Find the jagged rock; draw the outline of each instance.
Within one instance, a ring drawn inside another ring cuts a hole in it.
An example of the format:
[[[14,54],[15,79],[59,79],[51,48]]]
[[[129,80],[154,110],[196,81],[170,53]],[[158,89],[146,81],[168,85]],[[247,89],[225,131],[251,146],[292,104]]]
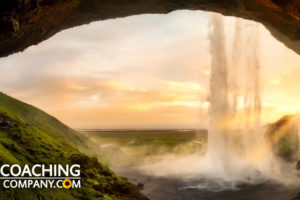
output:
[[[143,183],[139,183],[137,185],[139,189],[140,187],[141,191],[144,187],[144,184]]]
[[[299,170],[300,170],[300,159],[296,164],[296,169]]]
[[[300,191],[296,196],[289,200],[300,200]]]
[[[94,21],[147,13],[159,13],[163,14],[182,9],[215,11],[226,15],[230,15],[258,21],[265,25],[277,39],[296,52],[300,53],[300,0],[201,0],[197,1],[193,0],[145,0],[141,1],[131,0],[65,0],[0,0],[0,56],[6,56],[15,52],[21,51],[30,46],[47,39],[56,33],[64,29],[88,23]]]
[[[4,129],[5,130],[9,129],[13,127],[16,127],[17,126],[17,122],[15,122],[15,121],[5,117],[1,116],[0,117],[0,129]]]

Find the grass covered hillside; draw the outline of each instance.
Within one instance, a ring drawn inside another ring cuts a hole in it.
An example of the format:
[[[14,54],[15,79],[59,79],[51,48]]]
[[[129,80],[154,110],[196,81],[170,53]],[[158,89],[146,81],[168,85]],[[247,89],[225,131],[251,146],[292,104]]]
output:
[[[5,164],[18,164],[22,165],[27,164],[31,165],[36,164],[81,164],[81,180],[82,188],[78,189],[5,189],[2,186],[2,181],[0,181],[0,195],[1,199],[31,200],[36,199],[62,200],[83,199],[122,199],[126,200],[143,199],[147,199],[139,191],[136,186],[117,176],[107,168],[102,165],[94,158],[92,158],[80,152],[77,148],[85,144],[84,138],[75,131],[63,124],[53,117],[38,109],[8,96],[0,92],[0,165]]]

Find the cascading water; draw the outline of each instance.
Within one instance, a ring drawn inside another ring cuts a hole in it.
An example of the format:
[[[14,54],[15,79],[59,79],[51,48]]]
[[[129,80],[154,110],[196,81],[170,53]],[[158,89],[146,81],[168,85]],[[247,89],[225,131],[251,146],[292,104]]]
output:
[[[220,173],[229,178],[233,178],[236,173],[249,167],[254,164],[252,157],[253,148],[260,143],[261,138],[259,133],[260,121],[261,100],[260,95],[260,68],[258,56],[258,29],[256,24],[249,23],[244,24],[239,20],[236,21],[232,52],[232,59],[229,60],[226,51],[223,17],[219,14],[213,14],[211,23],[212,29],[210,36],[211,50],[211,63],[210,94],[209,99],[210,105],[210,109],[209,113],[210,117],[207,159],[214,166],[216,173]],[[242,34],[242,28],[244,29],[246,34]]]
[[[200,162],[201,169],[200,174],[205,177],[214,184],[218,185],[217,190],[236,189],[236,183],[241,182],[248,182],[255,183],[267,180],[274,180],[286,184],[298,185],[297,172],[294,166],[281,161],[273,154],[272,143],[268,139],[264,137],[264,131],[260,123],[261,113],[261,94],[260,71],[259,48],[259,28],[257,23],[253,22],[236,19],[231,48],[231,56],[228,52],[228,46],[225,42],[226,35],[224,29],[223,15],[213,13],[210,25],[212,29],[209,36],[211,57],[210,90],[208,99],[210,103],[209,114],[209,128],[207,152],[204,157]],[[207,188],[207,182],[196,186],[198,188]]]
[[[219,14],[213,14],[210,22],[211,31],[209,35],[210,45],[211,61],[210,84],[208,101],[210,102],[209,115],[209,129],[207,149],[205,153],[197,153],[184,157],[172,156],[168,156],[160,162],[145,166],[143,170],[148,172],[155,172],[158,176],[169,175],[183,177],[187,179],[197,180],[191,185],[180,189],[195,188],[204,189],[216,191],[237,189],[240,182],[254,184],[269,181],[274,181],[285,184],[299,185],[299,181],[297,175],[294,165],[290,165],[280,161],[273,154],[272,145],[270,141],[264,137],[264,131],[260,123],[261,109],[261,95],[259,45],[259,28],[257,23],[238,19],[236,19],[233,35],[232,45],[226,45],[225,41],[228,37],[225,33],[225,27],[223,21],[223,16]]]
[[[228,165],[229,141],[228,131],[225,126],[226,125],[225,121],[228,117],[229,106],[228,101],[228,82],[227,75],[228,77],[227,66],[227,59],[224,38],[224,27],[222,19],[222,16],[215,14],[212,18],[212,24],[213,28],[210,36],[211,48],[211,66],[210,89],[210,97],[209,95],[210,109],[209,113],[210,117],[209,128],[208,149],[207,156],[210,161],[215,163],[216,170],[226,170],[230,168]]]

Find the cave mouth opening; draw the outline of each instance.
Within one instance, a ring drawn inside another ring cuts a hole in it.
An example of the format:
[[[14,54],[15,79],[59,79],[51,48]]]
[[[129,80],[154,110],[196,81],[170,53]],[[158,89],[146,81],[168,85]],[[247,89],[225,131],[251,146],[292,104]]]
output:
[[[140,15],[97,22],[63,31],[36,46],[31,46],[22,53],[15,54],[0,60],[2,70],[6,72],[6,78],[0,81],[0,87],[3,92],[43,109],[65,122],[73,128],[88,129],[197,129],[208,128],[208,114],[209,77],[211,73],[211,67],[208,35],[209,29],[208,24],[209,14],[201,11],[191,11],[183,10],[164,15]],[[300,60],[299,56],[274,39],[262,25],[258,25],[260,33],[260,56],[262,71],[262,87],[264,91],[262,110],[262,117],[265,123],[274,121],[287,114],[294,114],[300,110],[297,103],[298,95],[297,90],[299,70],[297,64]],[[233,27],[235,19],[231,17],[224,17],[225,23],[225,36],[228,41],[234,41]],[[175,162],[177,166],[168,171],[159,170],[167,174],[190,173],[196,173],[199,169],[186,167],[183,171],[183,164]],[[166,161],[164,155],[160,155],[159,163]],[[154,175],[158,171],[147,168]],[[225,49],[231,49],[229,45],[225,44]],[[246,26],[252,22],[246,21]],[[162,167],[168,168],[168,165]]]
[[[210,69],[209,30],[209,12],[199,11],[180,10],[165,14],[152,14],[139,15],[96,22],[60,32],[48,40],[28,48],[22,53],[14,54],[6,58],[1,58],[1,68],[7,73],[7,78],[0,81],[2,91],[42,108],[58,117],[68,124],[76,128],[97,127],[97,125],[92,123],[77,125],[78,121],[71,123],[75,116],[62,117],[61,109],[67,112],[75,113],[70,107],[59,106],[55,99],[58,98],[62,104],[68,104],[69,100],[78,107],[90,106],[99,101],[101,95],[105,97],[111,95],[108,90],[132,90],[142,94],[150,91],[158,95],[158,101],[147,102],[146,97],[140,97],[139,104],[136,96],[134,101],[137,105],[138,110],[143,111],[156,106],[161,107],[173,101],[173,106],[208,108],[207,98],[208,94]],[[259,44],[263,83],[262,87],[266,95],[264,104],[269,105],[263,115],[264,123],[275,121],[285,114],[292,114],[298,109],[294,89],[298,82],[291,82],[296,78],[292,76],[298,73],[299,56],[277,41],[263,26],[256,23],[259,28],[260,39]],[[231,51],[232,47],[230,45],[234,39],[234,17],[224,17],[225,25],[226,51]],[[206,123],[201,123],[202,119],[181,127],[199,128],[199,126],[207,127]],[[185,111],[195,118],[198,114],[203,115],[208,111],[198,112]],[[154,92],[170,94],[170,96],[162,97]],[[97,86],[108,94],[100,94],[97,90]],[[175,96],[179,96],[182,91],[183,99],[176,100]],[[243,20],[247,27],[252,21]],[[105,106],[108,101],[96,106]],[[36,85],[45,86],[39,90]],[[157,91],[162,87],[167,91]],[[54,105],[49,107],[48,102]],[[31,98],[33,94],[36,98]],[[133,106],[128,104],[128,108]],[[116,99],[115,103],[119,103]]]

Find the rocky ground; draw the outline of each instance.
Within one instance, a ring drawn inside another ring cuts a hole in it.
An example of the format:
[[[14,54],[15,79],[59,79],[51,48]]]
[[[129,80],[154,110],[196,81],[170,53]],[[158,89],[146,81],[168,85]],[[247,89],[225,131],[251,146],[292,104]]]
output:
[[[257,184],[253,185],[247,184],[238,184],[236,189],[227,190],[223,191],[217,191],[218,187],[217,183],[207,182],[207,180],[185,180],[176,178],[166,177],[159,177],[146,175],[134,170],[123,170],[118,172],[120,175],[128,177],[130,181],[135,182],[139,182],[143,183],[143,188],[142,192],[148,197],[152,200],[166,200],[164,199],[173,200],[224,200],[296,200],[300,199],[300,195],[296,196],[300,189],[296,187],[286,187],[270,182],[264,182]],[[184,187],[191,186],[195,186],[200,184],[204,184],[205,182],[209,184],[212,189],[215,188],[215,191],[209,191],[205,189],[193,188],[189,188],[184,189]]]

